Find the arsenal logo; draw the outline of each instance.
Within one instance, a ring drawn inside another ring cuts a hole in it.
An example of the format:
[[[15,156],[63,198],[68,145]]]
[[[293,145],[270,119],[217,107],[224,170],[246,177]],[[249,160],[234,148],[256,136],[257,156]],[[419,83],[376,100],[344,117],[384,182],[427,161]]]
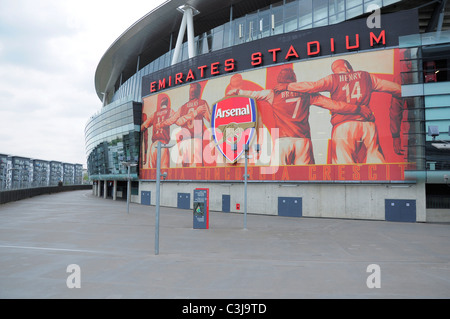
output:
[[[256,129],[256,121],[257,117],[255,100],[251,98],[240,96],[231,96],[223,99],[213,105],[211,124],[213,140],[217,148],[225,158],[232,162],[236,162],[244,152],[244,145],[249,145],[255,135]]]

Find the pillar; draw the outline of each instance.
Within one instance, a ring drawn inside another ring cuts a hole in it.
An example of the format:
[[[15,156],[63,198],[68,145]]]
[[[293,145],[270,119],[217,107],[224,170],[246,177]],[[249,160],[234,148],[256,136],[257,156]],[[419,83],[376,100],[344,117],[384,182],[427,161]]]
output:
[[[113,183],[113,200],[116,200],[117,198],[117,180],[114,180]]]
[[[195,48],[194,29],[193,16],[199,12],[197,10],[187,5],[178,8],[178,10],[183,12],[183,16],[178,35],[176,43],[172,60],[172,65],[178,63],[179,61],[183,39],[187,28],[188,46],[188,50],[189,58],[192,58],[196,56]]]

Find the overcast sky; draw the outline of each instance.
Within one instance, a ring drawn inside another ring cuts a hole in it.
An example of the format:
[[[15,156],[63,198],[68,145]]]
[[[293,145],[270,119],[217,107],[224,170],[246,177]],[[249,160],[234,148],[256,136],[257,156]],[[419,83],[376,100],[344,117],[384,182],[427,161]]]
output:
[[[125,30],[165,0],[27,0],[0,0],[0,154],[7,154],[46,160],[52,160],[86,165],[84,131],[85,125],[90,117],[101,108],[101,102],[95,93],[94,76],[98,62],[109,47]]]

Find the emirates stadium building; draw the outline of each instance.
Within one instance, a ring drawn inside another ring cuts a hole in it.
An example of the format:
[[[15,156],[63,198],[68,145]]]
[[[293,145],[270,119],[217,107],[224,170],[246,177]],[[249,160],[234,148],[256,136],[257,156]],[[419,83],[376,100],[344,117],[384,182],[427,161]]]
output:
[[[209,209],[213,211],[287,216],[360,219],[412,222],[449,222],[450,218],[450,46],[449,6],[448,1],[346,0],[172,0],[164,3],[144,16],[121,35],[109,48],[99,62],[95,76],[95,89],[103,106],[89,120],[85,129],[87,165],[94,195],[115,200],[131,194],[131,202],[154,206],[159,198],[162,206],[193,209],[194,189],[208,189]]]

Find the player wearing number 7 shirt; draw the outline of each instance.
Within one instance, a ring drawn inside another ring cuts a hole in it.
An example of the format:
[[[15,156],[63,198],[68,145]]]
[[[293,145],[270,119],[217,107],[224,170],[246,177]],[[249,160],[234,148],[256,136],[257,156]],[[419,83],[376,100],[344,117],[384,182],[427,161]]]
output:
[[[389,93],[398,98],[401,98],[401,86],[393,82],[381,79],[365,71],[354,71],[349,62],[343,59],[339,59],[332,63],[332,74],[315,82],[307,82],[291,83],[287,86],[276,88],[279,89],[287,89],[294,92],[305,92],[314,93],[326,91],[331,92],[331,98],[336,101],[343,101],[360,105],[369,105],[372,92],[382,92]],[[369,120],[357,114],[343,114],[332,111],[331,122],[333,126],[331,142],[332,164],[339,164],[364,163],[384,163],[385,159],[380,145],[376,128],[374,118]]]
[[[227,93],[229,95],[235,94],[249,96],[257,100],[267,100],[272,107],[275,128],[279,128],[279,137],[275,142],[274,150],[279,150],[279,154],[272,153],[272,165],[294,165],[315,164],[310,132],[309,117],[310,106],[313,105],[319,106],[340,114],[364,114],[359,116],[372,116],[372,112],[364,105],[359,106],[341,101],[334,101],[326,97],[319,94],[314,94],[295,92],[285,90],[277,91],[271,90],[253,91],[238,90]],[[285,68],[280,71],[277,77],[278,84],[285,85],[296,82],[296,76],[294,72],[291,68]]]

